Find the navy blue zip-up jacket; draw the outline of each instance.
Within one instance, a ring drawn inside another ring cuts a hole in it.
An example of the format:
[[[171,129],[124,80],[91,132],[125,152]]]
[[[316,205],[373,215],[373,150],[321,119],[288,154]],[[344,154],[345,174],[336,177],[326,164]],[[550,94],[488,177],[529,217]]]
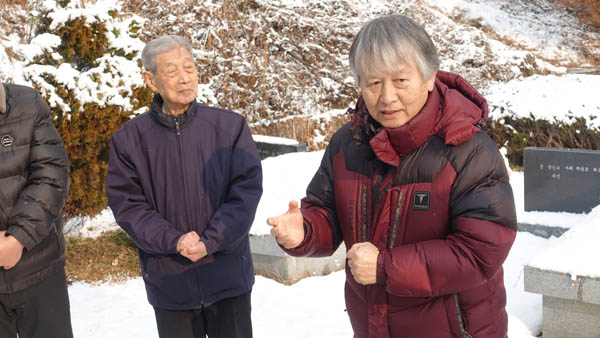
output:
[[[176,117],[162,114],[162,98],[156,93],[149,111],[130,120],[112,136],[106,186],[108,200],[117,222],[137,243],[140,264],[149,302],[154,307],[173,310],[196,309],[223,299],[240,295],[250,291],[254,283],[254,277],[248,235],[262,191],[262,172],[260,159],[244,118],[239,114],[193,102],[185,113]],[[179,237],[190,231],[196,231],[206,246],[208,255],[195,263],[177,253],[176,247]]]

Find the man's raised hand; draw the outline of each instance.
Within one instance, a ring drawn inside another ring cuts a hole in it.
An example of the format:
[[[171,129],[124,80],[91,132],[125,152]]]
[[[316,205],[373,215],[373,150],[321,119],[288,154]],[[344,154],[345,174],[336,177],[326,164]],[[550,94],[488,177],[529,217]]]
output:
[[[289,202],[288,211],[280,216],[270,217],[266,220],[268,225],[272,226],[271,233],[280,245],[287,249],[295,248],[301,244],[304,239],[305,233],[303,223],[303,216],[298,206],[298,202],[294,200]]]

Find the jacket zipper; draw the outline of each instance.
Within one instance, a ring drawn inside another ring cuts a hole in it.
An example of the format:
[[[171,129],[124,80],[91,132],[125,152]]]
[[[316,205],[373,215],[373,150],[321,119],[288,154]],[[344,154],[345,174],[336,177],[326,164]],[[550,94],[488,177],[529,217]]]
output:
[[[10,281],[8,277],[8,272],[6,269],[2,268],[1,270],[6,287],[6,292],[10,294],[11,292],[12,294],[12,284]],[[5,218],[6,218],[5,222],[8,222],[8,214],[5,212],[4,207],[0,201],[0,211]],[[6,199],[2,192],[0,190],[0,195],[2,195],[1,199],[6,201]],[[7,225],[3,225],[7,227],[6,228],[2,230],[8,230],[8,229]]]
[[[395,211],[395,214],[393,222],[392,233],[390,240],[389,247],[391,250],[394,246],[395,240],[396,239],[397,229],[401,208],[401,206],[403,198],[403,193],[404,192],[400,191],[397,204]]]
[[[177,143],[179,158],[181,164],[182,178],[184,183],[183,185],[184,195],[186,203],[186,215],[188,228],[187,229],[188,231],[192,231],[191,226],[191,221],[189,199],[187,185],[186,173],[184,163],[183,151],[182,146],[182,141],[180,125],[180,116],[178,115],[174,117],[175,122],[175,126],[177,138]],[[198,291],[200,295],[201,303],[203,298],[202,291],[200,287],[200,279],[197,269],[194,269],[198,287]]]
[[[472,336],[466,331],[464,323],[464,319],[459,305],[458,295],[454,293],[454,297],[456,308],[458,319],[459,326],[461,331],[461,337],[464,338],[472,338]]]
[[[367,240],[367,184],[365,183],[363,185],[362,183],[361,196],[362,219],[362,242],[366,242]]]
[[[8,216],[5,211],[4,208],[0,202],[0,219],[2,219],[6,218],[5,222],[9,221],[8,220]],[[3,230],[8,230],[6,229],[0,229]]]
[[[0,192],[0,215],[2,215],[0,219],[6,218],[5,222],[8,222],[8,218],[9,216],[6,212],[2,203],[2,201],[9,201],[5,197],[1,190]],[[7,230],[7,227],[6,229],[3,230]]]

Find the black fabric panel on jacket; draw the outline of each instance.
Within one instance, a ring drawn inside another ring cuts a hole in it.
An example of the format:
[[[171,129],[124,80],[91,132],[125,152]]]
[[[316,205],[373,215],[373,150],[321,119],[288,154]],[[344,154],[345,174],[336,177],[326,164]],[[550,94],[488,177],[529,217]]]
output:
[[[512,196],[512,189],[510,185],[504,161],[493,140],[484,132],[478,132],[474,137],[462,144],[454,147],[454,151],[449,153],[449,159],[458,173],[451,194],[451,218],[467,217],[481,219],[493,222],[512,229],[516,229],[516,213]]]
[[[345,123],[335,134],[330,143],[335,150],[333,157],[341,150],[344,152],[345,167],[347,170],[367,177],[372,178],[377,170],[378,162],[375,155],[371,149],[368,143],[361,142],[357,142],[353,137],[350,123]]]
[[[346,145],[353,142],[349,127],[349,122],[334,134],[327,147],[319,168],[307,188],[306,196],[313,205],[327,209],[327,218],[332,230],[333,236],[333,242],[335,246],[339,245],[342,241],[342,234],[340,229],[335,211],[335,197],[333,187],[333,160],[338,153],[343,150]]]
[[[403,185],[419,183],[431,183],[444,167],[447,162],[446,154],[448,146],[444,144],[442,139],[437,136],[432,136],[418,149],[412,153],[400,159],[400,169],[395,182],[396,185]]]

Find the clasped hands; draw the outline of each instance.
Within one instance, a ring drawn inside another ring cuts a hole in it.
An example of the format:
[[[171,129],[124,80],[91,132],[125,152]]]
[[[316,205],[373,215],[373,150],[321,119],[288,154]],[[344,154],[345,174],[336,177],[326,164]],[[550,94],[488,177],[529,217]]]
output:
[[[187,258],[192,262],[196,262],[201,259],[207,255],[207,250],[205,245],[200,239],[199,235],[195,231],[191,231],[181,236],[177,244],[177,251],[183,256]]]
[[[305,234],[303,223],[303,217],[298,205],[297,201],[290,201],[287,212],[279,216],[271,217],[267,219],[267,224],[272,227],[271,233],[279,244],[287,249],[297,248],[303,242]],[[359,243],[355,243],[347,252],[348,265],[355,280],[359,283],[365,285],[376,283],[377,263],[379,252],[376,246],[369,242],[363,242]]]

